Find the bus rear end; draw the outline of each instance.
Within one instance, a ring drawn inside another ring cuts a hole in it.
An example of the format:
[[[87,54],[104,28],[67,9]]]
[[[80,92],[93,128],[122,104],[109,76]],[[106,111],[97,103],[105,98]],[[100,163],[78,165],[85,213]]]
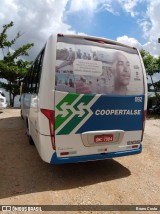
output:
[[[137,49],[133,48],[108,40],[90,37],[84,37],[63,35],[59,35],[57,39],[56,60],[55,82],[54,119],[54,133],[53,146],[56,152],[52,154],[51,163],[56,164],[69,163],[98,160],[136,154],[141,153],[146,109],[146,80],[143,62]]]

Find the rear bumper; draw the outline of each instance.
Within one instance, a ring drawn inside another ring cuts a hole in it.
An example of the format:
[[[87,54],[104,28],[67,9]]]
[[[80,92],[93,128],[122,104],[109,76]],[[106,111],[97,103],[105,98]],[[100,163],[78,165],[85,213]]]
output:
[[[83,156],[71,157],[63,158],[57,157],[56,153],[54,153],[51,159],[50,163],[53,164],[57,164],[74,163],[81,162],[94,161],[99,160],[108,159],[112,158],[125,156],[138,154],[142,152],[142,143],[139,148],[140,149],[129,150],[116,152],[103,154],[99,154]]]

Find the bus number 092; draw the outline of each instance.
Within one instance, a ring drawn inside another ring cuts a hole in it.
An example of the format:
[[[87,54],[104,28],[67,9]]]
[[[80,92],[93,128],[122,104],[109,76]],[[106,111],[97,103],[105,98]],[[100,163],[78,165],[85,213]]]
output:
[[[142,102],[142,97],[135,97],[135,102]]]

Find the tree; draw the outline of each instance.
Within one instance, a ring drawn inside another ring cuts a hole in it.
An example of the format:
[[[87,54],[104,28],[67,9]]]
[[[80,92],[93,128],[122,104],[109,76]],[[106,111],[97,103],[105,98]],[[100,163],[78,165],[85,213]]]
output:
[[[148,84],[149,88],[151,85],[153,85],[155,94],[156,97],[157,95],[157,90],[160,89],[160,80],[154,83],[153,80],[152,76],[154,75],[152,74],[159,73],[160,71],[160,57],[156,58],[153,56],[148,52],[142,49],[140,52],[143,60],[147,75],[149,75],[151,78],[152,83],[153,84]]]
[[[9,28],[13,27],[14,23],[12,21],[8,24],[4,25],[1,33],[0,34],[0,47],[2,54],[2,58],[0,61],[0,78],[3,78],[7,80],[7,83],[2,83],[3,88],[4,88],[9,92],[10,106],[14,107],[14,100],[15,96],[19,94],[19,86],[18,82],[22,79],[27,75],[28,69],[31,63],[23,59],[24,56],[29,56],[28,51],[33,47],[33,43],[29,43],[18,48],[19,49],[14,49],[13,47],[16,42],[22,35],[18,32],[14,38],[10,41],[9,41],[8,37],[7,32]]]

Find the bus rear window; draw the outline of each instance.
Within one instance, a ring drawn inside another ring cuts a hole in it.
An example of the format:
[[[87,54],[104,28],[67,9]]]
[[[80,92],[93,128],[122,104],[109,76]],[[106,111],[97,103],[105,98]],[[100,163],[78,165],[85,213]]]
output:
[[[144,93],[143,74],[140,60],[137,51],[132,49],[128,52],[129,48],[118,48],[112,46],[106,45],[102,46],[98,45],[91,45],[91,41],[87,43],[83,44],[83,42],[78,43],[60,42],[57,43],[56,61],[56,73],[55,84],[56,90],[60,91],[78,93],[84,94],[88,94],[129,95],[140,94]]]

